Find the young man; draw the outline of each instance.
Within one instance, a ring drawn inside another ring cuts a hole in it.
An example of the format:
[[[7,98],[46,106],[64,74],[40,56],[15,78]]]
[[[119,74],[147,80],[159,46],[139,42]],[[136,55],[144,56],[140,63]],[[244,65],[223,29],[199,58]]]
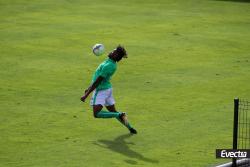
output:
[[[92,79],[92,83],[89,87],[85,92],[84,96],[81,97],[81,101],[85,102],[86,99],[93,90],[94,92],[90,102],[93,107],[93,113],[95,118],[115,118],[118,120],[129,129],[130,133],[135,134],[137,134],[137,131],[132,127],[128,121],[126,114],[126,113],[122,112],[118,112],[115,108],[115,102],[112,93],[112,86],[110,82],[110,80],[112,76],[115,72],[117,68],[117,62],[119,62],[123,58],[127,58],[127,54],[125,48],[119,45],[116,49],[115,49],[108,55],[108,59],[99,65],[94,74]],[[108,111],[106,111],[102,110],[104,105],[106,107]]]

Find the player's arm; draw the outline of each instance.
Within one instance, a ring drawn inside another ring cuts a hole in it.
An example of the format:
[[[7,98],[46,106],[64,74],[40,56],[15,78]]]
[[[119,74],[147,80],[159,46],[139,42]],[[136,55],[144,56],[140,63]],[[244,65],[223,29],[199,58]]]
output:
[[[100,76],[95,80],[96,81],[92,83],[90,87],[86,90],[85,89],[85,93],[84,96],[81,97],[81,101],[83,101],[84,103],[85,100],[93,90],[95,90],[103,80],[105,78],[101,76]]]

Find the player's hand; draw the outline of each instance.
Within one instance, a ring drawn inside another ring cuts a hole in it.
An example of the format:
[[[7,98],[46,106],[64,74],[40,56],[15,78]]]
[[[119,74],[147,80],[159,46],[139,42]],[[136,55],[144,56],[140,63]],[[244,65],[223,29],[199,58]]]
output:
[[[80,100],[83,102],[85,102],[85,101],[87,97],[85,94],[84,96],[82,96]]]

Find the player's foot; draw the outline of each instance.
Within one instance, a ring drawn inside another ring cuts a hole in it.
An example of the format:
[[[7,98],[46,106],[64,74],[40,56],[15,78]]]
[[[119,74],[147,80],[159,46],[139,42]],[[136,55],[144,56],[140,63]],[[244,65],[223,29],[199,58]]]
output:
[[[133,128],[131,128],[129,129],[131,134],[137,134],[137,131]]]
[[[127,120],[126,113],[124,112],[122,112],[119,117],[122,122],[126,125],[127,125]]]

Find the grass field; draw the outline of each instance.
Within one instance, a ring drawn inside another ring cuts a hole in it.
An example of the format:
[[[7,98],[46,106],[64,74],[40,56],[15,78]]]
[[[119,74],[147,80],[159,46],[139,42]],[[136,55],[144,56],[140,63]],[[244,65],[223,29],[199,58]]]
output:
[[[233,103],[233,97],[250,98],[250,5],[247,1],[199,0],[156,0],[128,0],[124,1],[108,0],[44,0],[40,1],[18,0],[0,0],[0,151],[0,167],[28,167],[32,166],[51,167],[118,167],[128,166],[195,167],[210,166],[230,161],[215,159],[215,148],[231,148],[232,129]],[[95,57],[91,52],[91,46],[97,43],[103,43],[108,51],[112,49],[118,44],[123,44],[128,51],[129,58],[119,63],[118,70],[112,80],[117,108],[127,113],[131,122],[140,133],[135,136],[128,135],[128,131],[114,119],[94,119],[89,104],[80,103],[80,98],[85,88],[89,86],[92,74],[96,68],[106,57]]]

